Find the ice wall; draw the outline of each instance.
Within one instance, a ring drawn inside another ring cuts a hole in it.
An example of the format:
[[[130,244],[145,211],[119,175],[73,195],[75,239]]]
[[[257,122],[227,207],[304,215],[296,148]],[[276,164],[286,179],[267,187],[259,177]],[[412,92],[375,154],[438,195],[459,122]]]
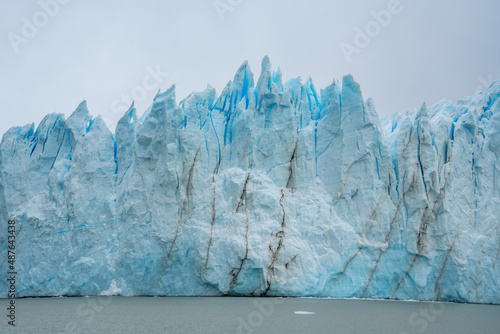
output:
[[[358,297],[500,303],[500,270],[498,264],[500,236],[500,177],[498,162],[500,154],[500,81],[494,82],[487,91],[453,104],[445,100],[432,107],[396,114],[380,122],[372,100],[364,100],[359,86],[350,75],[318,92],[311,80],[295,79],[283,84],[280,71],[273,72],[266,56],[256,85],[248,64],[244,62],[219,97],[209,85],[204,92],[194,93],[176,104],[174,87],[157,95],[151,107],[139,119],[133,106],[127,111],[112,134],[100,117],[91,118],[84,101],[67,120],[63,115],[48,114],[36,129],[33,124],[8,130],[0,143],[0,257],[7,259],[7,219],[16,219],[18,290],[20,296],[98,295],[102,294],[143,295],[212,295]],[[7,261],[0,262],[0,297],[7,297]]]

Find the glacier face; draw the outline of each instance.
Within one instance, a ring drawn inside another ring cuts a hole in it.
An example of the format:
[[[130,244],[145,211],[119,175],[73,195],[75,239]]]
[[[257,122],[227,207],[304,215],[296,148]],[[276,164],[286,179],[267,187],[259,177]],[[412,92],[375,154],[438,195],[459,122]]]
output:
[[[267,56],[256,84],[246,61],[219,96],[209,85],[204,92],[192,94],[176,105],[174,87],[157,95],[152,106],[139,119],[132,105],[112,134],[100,117],[91,118],[84,101],[67,120],[63,115],[48,114],[36,129],[33,124],[8,130],[0,145],[0,257],[7,259],[7,219],[17,220],[17,287],[19,296],[97,295],[102,294],[143,295],[209,295],[353,297],[434,300],[487,303],[500,303],[499,237],[500,233],[500,174],[498,163],[500,152],[500,81],[494,82],[487,91],[453,104],[444,100],[433,107],[399,113],[380,122],[372,100],[364,101],[359,86],[350,75],[318,92],[310,80],[295,79],[283,84],[280,71],[273,71]],[[7,262],[0,262],[0,297],[7,297]]]

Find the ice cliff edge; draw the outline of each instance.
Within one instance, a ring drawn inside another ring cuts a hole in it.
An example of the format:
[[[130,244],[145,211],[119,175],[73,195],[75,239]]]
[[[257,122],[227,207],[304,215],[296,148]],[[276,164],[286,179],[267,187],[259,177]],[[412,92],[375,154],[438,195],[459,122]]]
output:
[[[16,263],[18,296],[98,295],[103,294],[142,295],[206,295],[358,297],[500,303],[500,167],[500,81],[494,82],[486,91],[453,104],[445,100],[434,106],[397,114],[380,121],[372,101],[363,99],[359,85],[349,75],[318,92],[310,80],[295,79],[283,84],[280,71],[273,71],[267,56],[256,84],[246,61],[219,96],[209,85],[204,92],[191,94],[177,105],[174,87],[157,95],[151,107],[139,119],[133,106],[125,113],[112,134],[100,117],[92,118],[83,102],[67,120],[63,115],[48,114],[36,129],[33,124],[8,130],[0,144],[0,250],[2,259],[8,259],[8,219],[16,220]],[[7,260],[0,264],[0,297],[7,297]]]

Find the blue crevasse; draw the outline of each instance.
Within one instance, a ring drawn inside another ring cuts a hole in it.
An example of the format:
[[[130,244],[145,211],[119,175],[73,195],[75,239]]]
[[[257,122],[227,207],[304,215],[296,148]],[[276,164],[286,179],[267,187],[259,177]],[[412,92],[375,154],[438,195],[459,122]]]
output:
[[[18,296],[96,295],[103,294],[140,295],[204,295],[356,297],[500,303],[500,270],[497,263],[500,251],[500,176],[498,162],[500,155],[500,81],[494,82],[486,91],[453,104],[447,100],[380,120],[372,99],[364,100],[359,86],[350,75],[317,92],[311,80],[293,79],[283,85],[280,70],[273,71],[269,59],[265,56],[257,85],[246,61],[219,96],[210,85],[204,92],[191,94],[177,105],[174,87],[156,96],[151,107],[139,118],[133,105],[118,123],[114,135],[99,117],[91,117],[84,101],[67,120],[63,115],[48,115],[35,130],[33,124],[11,129],[4,135],[0,147],[0,257],[7,258],[7,219],[16,220]],[[7,261],[0,262],[0,297],[7,297]]]

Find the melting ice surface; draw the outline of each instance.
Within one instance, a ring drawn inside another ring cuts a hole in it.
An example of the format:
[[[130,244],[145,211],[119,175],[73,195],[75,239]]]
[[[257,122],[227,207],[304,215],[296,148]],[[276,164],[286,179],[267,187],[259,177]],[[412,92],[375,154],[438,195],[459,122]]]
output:
[[[139,119],[133,106],[120,120],[113,135],[100,117],[92,118],[83,102],[67,120],[63,115],[49,114],[35,130],[33,124],[8,130],[0,145],[0,208],[2,260],[7,258],[7,219],[17,220],[17,288],[20,296],[97,295],[189,295],[294,296],[382,298],[500,303],[500,271],[499,258],[500,198],[500,81],[494,82],[487,91],[453,104],[445,100],[432,107],[400,113],[380,121],[372,101],[363,99],[359,85],[349,75],[318,92],[310,80],[295,79],[283,84],[280,71],[273,72],[266,56],[257,85],[246,61],[219,96],[210,86],[203,92],[191,94],[177,105],[173,88],[157,95],[150,109]],[[0,262],[0,297],[7,297],[7,261]]]

